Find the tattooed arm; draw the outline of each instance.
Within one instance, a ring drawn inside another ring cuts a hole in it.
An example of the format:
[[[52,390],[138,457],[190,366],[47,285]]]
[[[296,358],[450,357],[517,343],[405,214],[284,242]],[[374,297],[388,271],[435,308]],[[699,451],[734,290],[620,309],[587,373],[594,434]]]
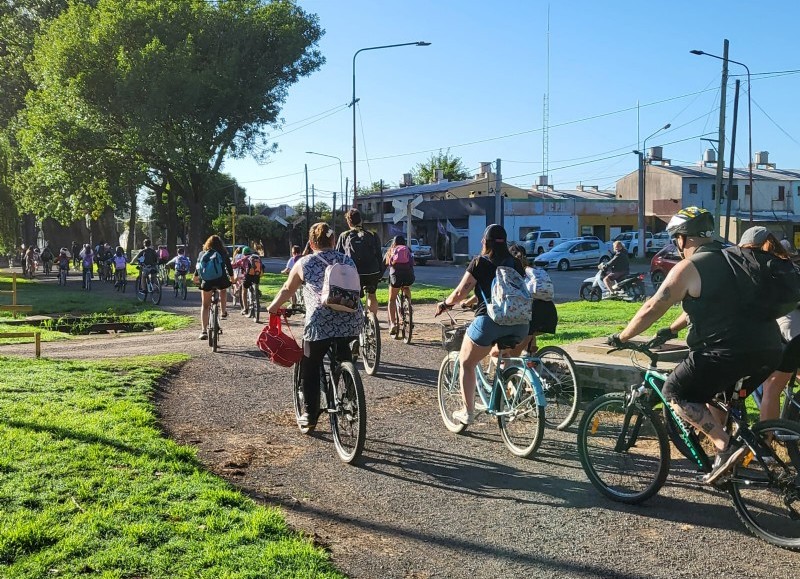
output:
[[[681,301],[688,294],[695,297],[699,296],[699,289],[700,278],[696,267],[688,260],[682,260],[669,273],[653,297],[646,301],[626,327],[619,335],[620,340],[625,342],[645,331],[665,314],[671,306]],[[679,330],[686,326],[689,318],[684,313],[670,326],[674,330]]]

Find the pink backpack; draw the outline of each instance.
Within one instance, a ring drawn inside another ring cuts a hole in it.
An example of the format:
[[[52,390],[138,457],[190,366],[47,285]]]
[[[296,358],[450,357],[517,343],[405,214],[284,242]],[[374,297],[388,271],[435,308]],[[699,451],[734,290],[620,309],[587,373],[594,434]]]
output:
[[[394,246],[392,254],[390,257],[389,264],[393,266],[400,265],[407,265],[412,264],[413,256],[409,248],[404,245]]]

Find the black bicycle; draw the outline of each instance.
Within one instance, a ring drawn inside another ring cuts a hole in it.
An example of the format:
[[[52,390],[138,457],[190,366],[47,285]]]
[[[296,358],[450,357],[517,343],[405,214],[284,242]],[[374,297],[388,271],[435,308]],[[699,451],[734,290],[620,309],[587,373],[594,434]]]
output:
[[[353,341],[353,360],[361,359],[366,373],[371,376],[377,373],[380,361],[381,351],[381,338],[379,322],[376,315],[368,309],[365,303],[362,302],[364,317],[362,328],[357,341]]]
[[[209,310],[208,328],[207,330],[209,347],[212,347],[213,353],[218,351],[219,336],[222,332],[220,325],[221,308],[220,303],[219,290],[215,288],[212,292]]]
[[[63,268],[59,267],[59,271],[58,284],[61,286],[66,286],[67,277],[68,271],[66,268]]]
[[[161,285],[155,267],[151,266],[143,266],[140,271],[137,281],[137,297],[141,303],[149,297],[151,301],[154,305],[159,305],[161,298]]]
[[[260,323],[260,308],[258,282],[254,280],[247,289],[247,297],[248,304],[247,313],[248,317],[252,318],[256,323]]]
[[[643,354],[650,359],[650,367],[643,368],[643,381],[626,392],[607,394],[596,399],[589,405],[578,426],[578,454],[583,468],[592,484],[604,495],[618,502],[637,504],[655,495],[665,483],[670,465],[670,439],[660,413],[653,408],[659,404],[666,409],[667,420],[676,428],[699,470],[710,473],[711,460],[691,427],[679,417],[665,399],[661,390],[668,375],[657,370],[658,354],[651,351],[665,341],[657,338],[643,344],[627,343],[613,350],[625,349]],[[750,427],[745,417],[735,409],[740,407],[741,400],[736,392],[728,400],[719,395],[712,404],[727,414],[732,438],[741,442],[748,450],[744,460],[733,469],[731,475],[715,486],[730,493],[739,518],[753,534],[774,545],[793,550],[800,550],[800,424],[783,419],[762,421]]]
[[[174,293],[174,298],[181,296],[183,300],[187,299],[188,290],[187,287],[186,272],[176,271],[175,276],[173,287]]]
[[[320,411],[318,417],[327,412],[329,417],[331,430],[337,454],[342,461],[349,464],[357,461],[363,450],[366,438],[366,430],[367,414],[364,390],[360,376],[353,362],[340,360],[337,355],[338,347],[334,340],[325,356],[321,371],[320,386]],[[305,434],[312,432],[315,426],[299,426],[299,420],[304,410],[304,404],[301,380],[300,362],[294,367],[293,395],[295,412],[300,430]]]

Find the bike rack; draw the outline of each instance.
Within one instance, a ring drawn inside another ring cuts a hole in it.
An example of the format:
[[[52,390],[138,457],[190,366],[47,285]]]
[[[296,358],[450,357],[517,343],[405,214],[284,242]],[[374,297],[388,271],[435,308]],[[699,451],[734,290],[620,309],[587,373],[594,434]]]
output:
[[[12,294],[12,303],[9,305],[0,305],[0,310],[5,311],[11,311],[16,314],[18,312],[28,312],[32,311],[32,305],[17,305],[17,273],[12,273],[12,290],[0,290],[0,294]]]

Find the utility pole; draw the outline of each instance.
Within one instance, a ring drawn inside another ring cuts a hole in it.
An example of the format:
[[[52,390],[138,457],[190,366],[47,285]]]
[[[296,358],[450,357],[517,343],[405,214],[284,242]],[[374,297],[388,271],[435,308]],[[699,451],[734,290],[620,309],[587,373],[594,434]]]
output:
[[[719,233],[719,223],[724,167],[725,123],[726,103],[726,87],[728,79],[728,61],[729,43],[728,39],[724,39],[723,62],[720,95],[720,113],[719,117],[718,154],[715,183],[716,195],[714,201],[714,214],[716,233]]]
[[[349,197],[348,193],[349,185],[349,177],[345,179],[344,196],[344,198],[343,213],[347,207],[349,207],[348,201]]]
[[[495,197],[495,223],[504,226],[503,204],[502,187],[501,163],[501,158],[496,160]]]
[[[735,162],[735,151],[737,124],[740,81],[738,78],[735,83],[734,109],[733,113],[730,160],[726,202],[726,213],[725,236],[726,241],[730,241],[729,237],[731,213],[731,200],[733,188],[733,178]],[[738,233],[738,225],[737,227],[737,235]],[[752,191],[751,196],[752,199]]]
[[[334,234],[336,233],[336,209],[337,195],[336,191],[333,192],[332,215],[332,222],[331,227]]]
[[[312,195],[312,205],[311,203],[313,221],[316,222],[317,218],[316,213],[315,192],[315,186],[313,183],[311,187]]]
[[[380,205],[379,210],[379,218],[380,216],[379,224],[378,235],[381,240],[384,241],[383,236],[384,214],[384,203],[383,192],[384,186],[382,178],[380,181],[380,196],[379,201]]]
[[[307,232],[310,227],[310,213],[309,206],[308,183],[308,173],[307,164],[304,165],[305,171],[305,218],[306,224],[305,228]]]

